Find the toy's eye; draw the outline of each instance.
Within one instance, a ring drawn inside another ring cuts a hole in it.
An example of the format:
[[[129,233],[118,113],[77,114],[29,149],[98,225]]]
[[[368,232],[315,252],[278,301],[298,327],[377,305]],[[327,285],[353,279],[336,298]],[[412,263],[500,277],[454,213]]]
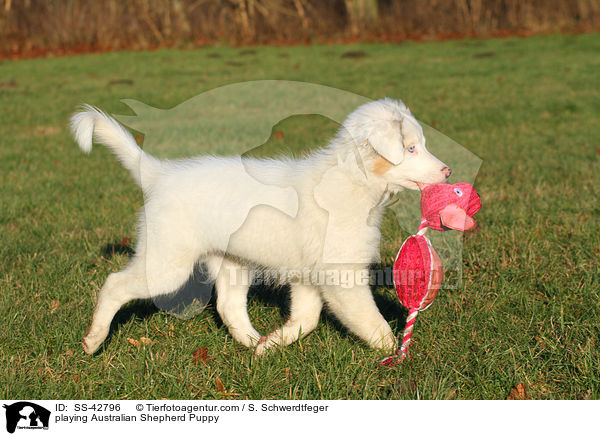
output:
[[[455,188],[454,191],[455,192],[457,196],[462,197],[463,193],[461,189],[457,188]]]
[[[407,148],[408,152],[413,153],[415,149],[415,147],[416,146],[412,145]]]

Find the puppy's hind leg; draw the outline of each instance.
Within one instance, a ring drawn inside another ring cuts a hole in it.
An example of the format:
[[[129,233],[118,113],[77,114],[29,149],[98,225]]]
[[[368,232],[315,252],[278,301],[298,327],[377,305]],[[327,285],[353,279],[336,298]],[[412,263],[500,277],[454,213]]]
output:
[[[114,316],[123,305],[130,301],[149,297],[143,263],[138,257],[124,270],[117,273],[110,274],[104,284],[99,293],[91,324],[86,331],[82,344],[85,352],[91,354],[95,352],[108,335],[111,322]]]
[[[206,260],[206,263],[210,273],[215,277],[215,281],[217,296],[217,310],[224,324],[227,326],[230,333],[234,338],[245,346],[250,347],[257,344],[261,336],[252,325],[247,312],[247,295],[251,280],[250,270],[233,261],[215,256]]]
[[[166,294],[179,290],[190,277],[198,257],[198,250],[192,250],[183,237],[178,241],[173,238],[169,239],[152,234],[150,238],[142,239],[137,248],[138,254],[124,271],[112,274],[108,278],[99,293],[97,302],[92,321],[83,340],[83,348],[86,353],[91,354],[95,352],[108,335],[111,321],[119,309],[128,302],[137,299],[143,299]],[[170,242],[165,245],[164,241]]]
[[[291,290],[291,303],[290,316],[287,322],[280,328],[273,332],[264,340],[259,344],[256,350],[256,355],[261,355],[269,348],[275,345],[285,346],[297,340],[300,336],[304,337],[316,328],[322,308],[322,301],[319,289],[315,287],[306,285],[294,285]]]

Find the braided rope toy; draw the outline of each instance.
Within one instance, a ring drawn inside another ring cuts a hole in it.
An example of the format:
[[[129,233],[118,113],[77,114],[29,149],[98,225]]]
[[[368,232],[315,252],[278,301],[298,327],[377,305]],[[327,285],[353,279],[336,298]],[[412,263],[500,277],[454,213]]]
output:
[[[453,229],[463,231],[471,228],[476,224],[472,218],[481,208],[481,202],[473,186],[467,183],[458,183],[453,185],[441,184],[419,185],[422,193],[421,202],[422,219],[417,234],[411,236],[405,240],[400,249],[394,263],[393,270],[394,285],[401,303],[409,310],[401,346],[394,355],[388,356],[381,361],[380,365],[392,367],[402,362],[407,356],[414,326],[418,313],[428,308],[433,302],[443,281],[443,267],[439,257],[425,234],[428,228],[441,231]]]

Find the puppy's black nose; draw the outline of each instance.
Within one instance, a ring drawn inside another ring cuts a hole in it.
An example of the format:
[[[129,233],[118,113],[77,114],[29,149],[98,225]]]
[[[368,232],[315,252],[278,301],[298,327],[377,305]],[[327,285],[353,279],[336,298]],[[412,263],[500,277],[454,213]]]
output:
[[[450,168],[446,166],[441,170],[446,178],[449,178],[452,172],[451,168]]]

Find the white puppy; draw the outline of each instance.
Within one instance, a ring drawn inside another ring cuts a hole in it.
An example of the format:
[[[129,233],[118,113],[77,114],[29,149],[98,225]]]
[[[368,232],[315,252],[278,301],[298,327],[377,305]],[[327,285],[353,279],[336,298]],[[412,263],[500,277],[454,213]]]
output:
[[[234,338],[246,346],[256,346],[257,355],[275,344],[286,345],[309,333],[316,327],[323,304],[353,333],[373,347],[392,351],[396,346],[396,338],[375,305],[368,282],[359,280],[348,287],[331,277],[368,277],[369,264],[379,259],[380,224],[387,197],[403,189],[418,189],[418,183],[443,183],[450,174],[450,169],[426,150],[423,130],[402,101],[384,99],[363,105],[349,116],[328,146],[303,159],[263,159],[207,156],[180,161],[159,160],[141,150],[130,133],[113,119],[97,109],[87,106],[71,118],[72,130],[81,150],[91,152],[92,138],[110,148],[144,191],[146,199],[140,221],[136,254],[125,270],[110,275],[100,291],[92,321],[83,340],[84,351],[94,353],[107,336],[112,318],[122,305],[134,299],[149,298],[177,291],[188,279],[197,263],[203,262],[216,283],[218,313]],[[263,338],[253,327],[246,311],[248,284],[252,282],[253,267],[275,271],[309,271],[310,279],[292,280],[275,272],[277,280],[291,283],[291,306],[289,320],[280,328]]]

